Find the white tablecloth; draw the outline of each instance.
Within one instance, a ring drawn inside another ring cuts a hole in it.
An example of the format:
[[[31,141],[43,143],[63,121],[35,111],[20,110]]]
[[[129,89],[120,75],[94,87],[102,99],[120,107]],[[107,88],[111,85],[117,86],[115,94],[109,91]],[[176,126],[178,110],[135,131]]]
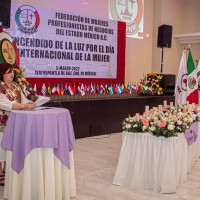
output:
[[[157,137],[153,136],[149,133],[137,133],[123,132],[123,137],[121,150],[116,171],[113,182],[112,184],[121,185],[130,189],[148,189],[163,193],[171,193],[176,192],[176,188],[180,182],[183,182],[187,180],[187,142],[183,133],[176,137],[167,138],[161,137]]]
[[[6,175],[5,179],[4,198],[11,200],[70,200],[70,197],[76,197],[76,190],[75,177],[74,166],[73,151],[70,152],[70,169],[60,162],[60,160],[55,156],[52,148],[35,148],[26,156],[24,165],[24,169],[18,174],[11,168],[12,155],[12,151],[7,151]]]

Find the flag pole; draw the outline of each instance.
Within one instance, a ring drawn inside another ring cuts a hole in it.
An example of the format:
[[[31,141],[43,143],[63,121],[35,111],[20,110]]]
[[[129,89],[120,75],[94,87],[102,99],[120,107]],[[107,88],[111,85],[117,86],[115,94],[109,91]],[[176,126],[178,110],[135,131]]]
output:
[[[161,75],[163,71],[163,59],[164,47],[162,47],[161,62]]]

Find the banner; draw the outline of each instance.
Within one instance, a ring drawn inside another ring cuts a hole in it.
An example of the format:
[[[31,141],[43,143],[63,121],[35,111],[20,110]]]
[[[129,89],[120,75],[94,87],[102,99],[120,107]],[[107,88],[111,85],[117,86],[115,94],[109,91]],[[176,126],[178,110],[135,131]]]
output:
[[[11,10],[11,28],[7,31],[13,38],[18,48],[20,59],[20,66],[26,68],[26,77],[31,78],[116,78],[117,70],[117,37],[118,25],[117,21],[110,20],[70,13],[62,11],[46,8],[20,4],[16,3],[12,3]]]
[[[112,19],[124,22],[126,23],[126,36],[132,38],[136,38],[143,39],[144,35],[143,30],[143,25],[144,5],[144,0],[134,0],[136,1],[130,0],[110,0],[108,1],[109,9],[109,19]]]

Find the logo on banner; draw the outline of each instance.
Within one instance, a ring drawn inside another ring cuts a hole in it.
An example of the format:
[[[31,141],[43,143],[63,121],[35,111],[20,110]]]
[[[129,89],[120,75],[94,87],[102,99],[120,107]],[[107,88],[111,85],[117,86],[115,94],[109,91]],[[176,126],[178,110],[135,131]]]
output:
[[[16,12],[15,17],[16,23],[18,27],[21,32],[27,34],[31,34],[37,32],[37,29],[39,25],[40,21],[39,14],[36,9],[31,6],[27,5],[22,5],[24,6],[19,7]]]
[[[181,87],[183,91],[187,91],[187,77],[188,75],[187,74],[183,74],[181,80]]]
[[[139,25],[141,21],[143,13],[143,5],[142,0],[110,0],[110,5],[112,18],[115,20],[126,22],[126,32],[128,35],[132,35],[138,33],[139,29],[140,31]]]

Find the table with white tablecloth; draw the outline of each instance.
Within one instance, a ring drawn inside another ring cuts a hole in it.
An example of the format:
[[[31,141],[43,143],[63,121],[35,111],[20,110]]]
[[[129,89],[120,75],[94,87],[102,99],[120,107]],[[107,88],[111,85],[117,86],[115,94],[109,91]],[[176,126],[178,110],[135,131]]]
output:
[[[7,150],[6,169],[4,193],[4,198],[11,200],[59,200],[70,200],[70,197],[76,197],[76,189],[73,154],[74,144],[74,132],[70,114],[67,109],[57,108],[44,108],[43,110],[31,111],[11,111],[6,127],[2,142],[2,146]]]
[[[122,137],[122,145],[116,170],[113,182],[112,184],[121,185],[130,189],[147,189],[162,193],[172,193],[176,192],[176,189],[180,182],[184,182],[187,180],[188,162],[187,158],[188,152],[188,146],[187,142],[183,133],[179,134],[178,137],[172,137],[168,138],[160,137],[156,137],[149,133],[139,133],[123,132]]]

